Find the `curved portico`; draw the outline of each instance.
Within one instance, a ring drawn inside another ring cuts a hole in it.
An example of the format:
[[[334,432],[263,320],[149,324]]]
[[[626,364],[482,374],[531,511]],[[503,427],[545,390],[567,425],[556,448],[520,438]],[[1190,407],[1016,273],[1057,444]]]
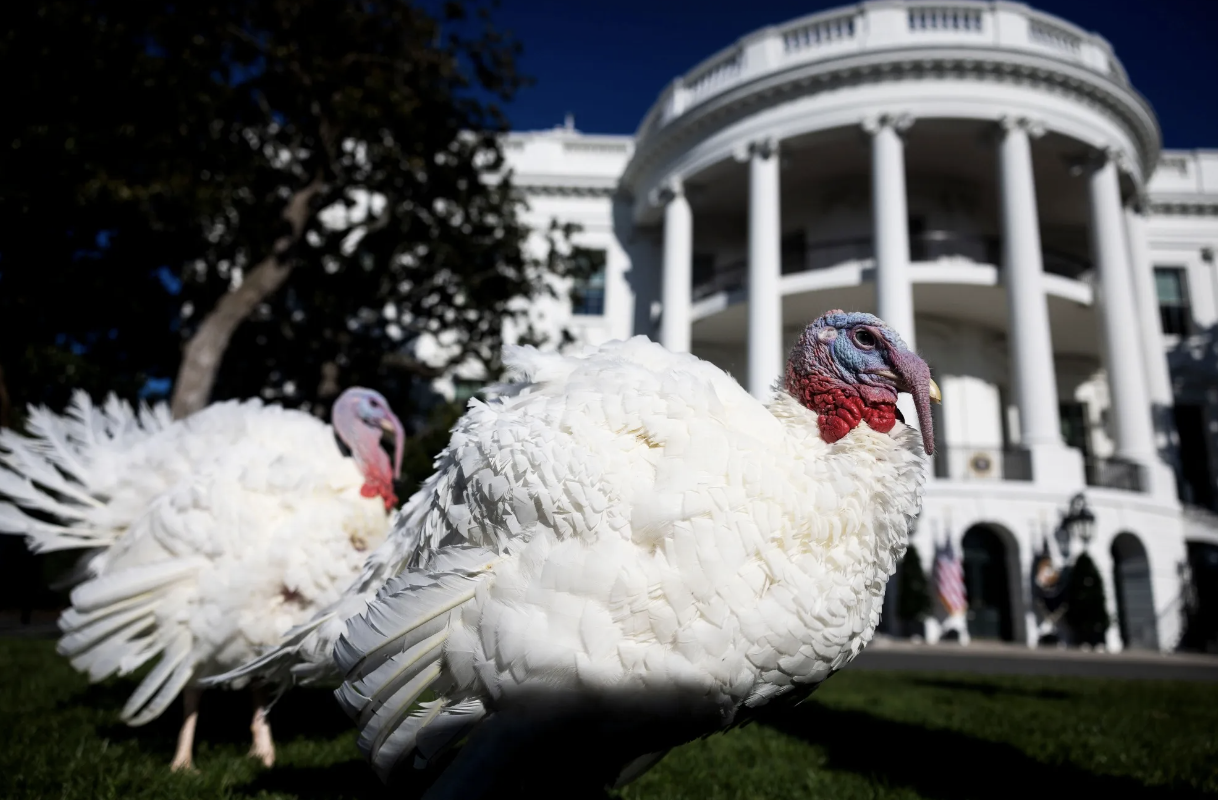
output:
[[[1218,153],[1161,153],[1157,123],[1104,39],[1016,2],[878,0],[799,19],[747,35],[667,86],[633,137],[592,136],[567,128],[510,137],[516,180],[529,197],[531,223],[543,229],[554,217],[581,224],[578,242],[604,254],[600,302],[569,306],[583,345],[642,333],[723,367],[759,398],[771,391],[790,347],[807,321],[833,307],[873,311],[894,327],[931,363],[944,403],[934,406],[936,449],[913,541],[929,574],[937,552],[962,554],[978,615],[966,624],[940,614],[924,628],[929,639],[946,630],[1037,644],[1062,632],[1052,612],[1052,575],[1087,550],[1105,579],[1112,624],[1107,645],[1172,649],[1179,640],[1188,569],[1204,570],[1215,525],[1183,512],[1169,461],[1179,467],[1184,502],[1214,503],[1202,455],[1218,453],[1211,431],[1217,412],[1198,325],[1218,325],[1217,228],[1212,225]],[[1083,508],[1093,513],[1087,532],[1077,526]]]
[[[1160,147],[1155,119],[1102,39],[1018,4],[876,2],[801,19],[745,37],[671,85],[644,121],[622,183],[632,192],[635,224],[664,226],[660,339],[668,346],[696,351],[741,375],[752,394],[764,396],[778,376],[792,329],[808,320],[783,314],[788,307],[848,305],[875,311],[916,347],[924,320],[968,320],[958,309],[993,304],[1000,294],[1002,311],[974,322],[1006,336],[1006,384],[1018,413],[1010,435],[1035,483],[1064,488],[1108,484],[1174,498],[1173,475],[1158,457],[1150,393],[1164,374],[1162,351],[1143,346],[1147,304],[1136,302],[1137,200]],[[1064,355],[1092,358],[1105,375],[1113,420],[1112,457],[1084,466],[1083,454],[1063,440],[1056,363]],[[851,214],[840,193],[870,186]],[[944,175],[964,186],[965,199],[941,200],[951,191]],[[930,229],[911,231],[917,219],[939,217]],[[951,303],[936,303],[932,293],[950,295]],[[721,356],[734,345],[743,357]]]

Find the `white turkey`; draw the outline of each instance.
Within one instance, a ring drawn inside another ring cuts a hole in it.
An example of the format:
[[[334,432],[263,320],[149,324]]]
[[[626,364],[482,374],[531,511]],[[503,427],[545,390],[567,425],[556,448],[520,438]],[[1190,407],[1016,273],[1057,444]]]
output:
[[[860,652],[877,626],[886,583],[906,548],[909,529],[920,509],[927,454],[934,451],[930,404],[940,396],[926,364],[874,315],[831,311],[804,329],[769,405],[758,402],[721,370],[691,355],[676,355],[642,337],[607,344],[577,358],[511,347],[503,361],[526,380],[503,387],[491,402],[472,401],[430,478],[401,510],[388,537],[346,596],[258,663],[313,679],[346,675],[336,696],[360,728],[359,746],[383,780],[399,765],[428,766],[464,737],[470,738],[428,796],[474,798],[522,780],[534,797],[560,772],[539,764],[580,764],[590,785],[623,784],[640,775],[675,745],[745,722],[774,699],[799,700]],[[899,391],[913,394],[922,434],[903,424],[895,405]],[[571,795],[575,787],[559,777],[558,794]]]
[[[333,428],[309,414],[251,400],[216,403],[183,420],[172,421],[165,405],[136,411],[113,396],[99,408],[78,391],[64,417],[39,407],[30,409],[29,438],[5,429],[0,436],[0,498],[0,533],[24,534],[34,552],[84,548],[86,552],[72,576],[71,607],[61,615],[58,651],[93,681],[127,674],[160,656],[121,711],[122,720],[133,726],[149,723],[183,693],[185,715],[172,768],[190,768],[201,680],[248,661],[338,598],[386,535],[403,451],[403,427],[379,392],[353,387],[337,398],[332,410]],[[256,684],[252,754],[269,766],[275,757],[261,686]],[[394,464],[380,444],[386,431],[396,436]],[[344,457],[336,436],[351,452]],[[250,681],[231,681],[233,689]]]

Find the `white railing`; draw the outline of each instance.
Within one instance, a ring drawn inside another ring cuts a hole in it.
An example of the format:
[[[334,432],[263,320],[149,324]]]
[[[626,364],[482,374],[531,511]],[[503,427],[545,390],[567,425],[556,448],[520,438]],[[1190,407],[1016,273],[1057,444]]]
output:
[[[1190,159],[1186,157],[1174,156],[1161,156],[1159,164],[1159,169],[1165,171],[1173,171],[1182,176],[1185,176],[1189,173]]]
[[[716,93],[737,80],[743,71],[743,52],[738,48],[736,51],[719,60],[705,67],[693,77],[686,80],[685,86],[688,97],[687,103],[695,103],[705,96]]]
[[[828,44],[855,38],[856,33],[855,14],[853,11],[848,14],[827,19],[814,20],[785,29],[781,32],[784,53],[791,53],[808,50]]]
[[[563,143],[563,151],[568,152],[607,154],[618,155],[628,153],[632,147],[630,142],[603,142],[569,141]]]
[[[908,18],[909,30],[914,32],[927,31],[957,31],[982,33],[983,12],[981,8],[954,6],[918,6],[908,9]]]
[[[774,73],[855,52],[878,51],[951,44],[1037,54],[1072,63],[1124,85],[1128,80],[1107,42],[1064,21],[1018,4],[996,4],[966,0],[946,0],[937,3],[907,2],[866,3],[823,12],[752,33],[672,82],[649,112],[637,134],[639,140],[696,107],[734,87]]]
[[[1032,41],[1064,52],[1073,55],[1078,55],[1082,48],[1082,39],[1059,26],[1037,19],[1029,19],[1029,36]]]

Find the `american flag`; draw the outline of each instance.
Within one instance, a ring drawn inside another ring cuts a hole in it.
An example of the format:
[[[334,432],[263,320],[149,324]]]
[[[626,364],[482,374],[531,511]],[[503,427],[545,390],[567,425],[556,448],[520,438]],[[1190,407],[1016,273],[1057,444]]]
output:
[[[949,616],[960,614],[967,610],[968,604],[961,563],[956,556],[950,542],[945,546],[938,549],[934,569],[937,594]]]

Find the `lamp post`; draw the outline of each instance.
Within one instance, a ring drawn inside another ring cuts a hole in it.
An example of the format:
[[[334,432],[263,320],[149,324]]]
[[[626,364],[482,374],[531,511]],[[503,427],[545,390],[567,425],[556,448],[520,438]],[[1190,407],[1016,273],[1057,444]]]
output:
[[[1068,511],[1062,523],[1061,529],[1065,534],[1067,543],[1076,536],[1081,542],[1084,551],[1087,547],[1094,534],[1094,528],[1096,519],[1094,514],[1087,505],[1084,494],[1080,492],[1071,499]]]

